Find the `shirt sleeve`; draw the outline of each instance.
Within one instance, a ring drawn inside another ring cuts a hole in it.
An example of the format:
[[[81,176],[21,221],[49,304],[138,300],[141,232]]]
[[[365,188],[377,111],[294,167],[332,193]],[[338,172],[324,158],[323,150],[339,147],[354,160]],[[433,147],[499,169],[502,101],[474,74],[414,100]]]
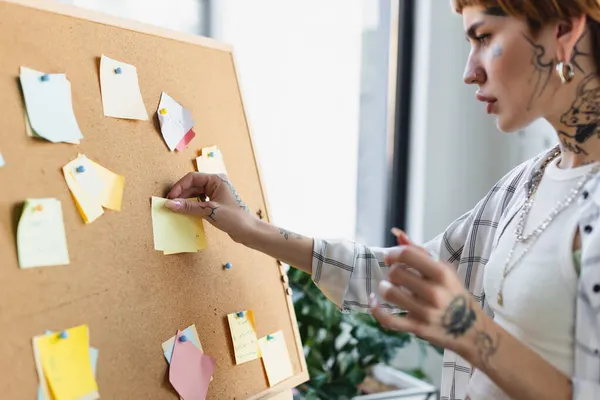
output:
[[[389,268],[384,261],[386,255],[390,248],[371,247],[344,240],[329,240],[314,238],[312,269],[312,277],[314,282],[326,296],[343,312],[357,311],[362,312],[369,312],[369,293],[375,293],[382,308],[391,312],[403,312],[398,308],[384,302],[378,295],[377,287],[380,281],[386,279]],[[464,215],[451,224],[445,232],[424,245],[433,258],[458,263],[468,230],[471,212]]]

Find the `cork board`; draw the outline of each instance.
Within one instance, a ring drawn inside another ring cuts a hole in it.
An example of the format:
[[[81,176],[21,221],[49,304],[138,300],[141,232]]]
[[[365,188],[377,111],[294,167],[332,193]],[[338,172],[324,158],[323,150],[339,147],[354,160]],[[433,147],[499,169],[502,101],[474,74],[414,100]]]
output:
[[[182,175],[194,169],[192,161],[201,147],[217,144],[221,149],[233,184],[253,212],[261,210],[265,218],[269,217],[240,91],[231,48],[209,39],[178,33],[48,1],[36,0],[0,0],[0,103],[2,107],[0,149],[7,163],[0,171],[0,381],[0,392],[5,399],[35,399],[37,381],[30,339],[48,329],[57,330],[84,324],[89,325],[91,345],[100,349],[97,380],[102,398],[137,399],[176,399],[160,343],[195,322],[205,352],[218,359],[209,399],[235,399],[260,398],[303,383],[308,377],[285,273],[276,260],[237,244],[205,222],[209,248],[200,253],[166,256],[154,250],[149,197],[163,194]],[[31,139],[25,135],[24,108],[18,82],[20,65],[50,73],[65,73],[71,83],[75,114],[84,136],[80,145],[56,144]],[[16,225],[25,198],[57,197],[62,203],[71,265],[19,270],[15,239]],[[62,176],[61,168],[80,152],[126,178],[122,212],[108,211],[96,221],[84,226]],[[270,389],[260,359],[235,366],[226,314],[247,309],[255,311],[258,337],[283,330],[295,376]],[[136,66],[146,108],[151,118],[146,122],[103,117],[98,68],[101,54]],[[155,111],[163,90],[192,111],[197,136],[183,153],[169,152],[159,132]],[[235,266],[226,272],[221,266],[228,261]]]

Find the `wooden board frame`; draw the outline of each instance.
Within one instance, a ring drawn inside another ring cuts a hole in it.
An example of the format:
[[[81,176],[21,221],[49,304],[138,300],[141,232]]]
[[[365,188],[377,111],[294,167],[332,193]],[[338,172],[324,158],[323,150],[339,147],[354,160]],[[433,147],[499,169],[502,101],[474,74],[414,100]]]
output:
[[[48,329],[59,329],[83,323],[90,325],[91,344],[100,348],[98,380],[101,396],[108,398],[177,398],[168,381],[167,366],[160,351],[160,343],[186,324],[196,323],[205,352],[217,357],[217,370],[209,394],[210,399],[242,398],[257,399],[297,386],[309,379],[284,266],[279,262],[234,243],[224,234],[205,224],[210,249],[196,255],[169,256],[168,269],[179,263],[179,284],[201,276],[228,280],[227,288],[243,291],[236,299],[224,299],[198,310],[190,306],[190,298],[206,292],[182,283],[182,293],[171,300],[157,284],[175,276],[170,272],[161,277],[147,276],[166,269],[141,268],[167,262],[153,250],[149,206],[137,194],[141,179],[128,168],[133,163],[111,155],[121,149],[112,135],[104,144],[97,134],[118,131],[124,148],[131,143],[130,156],[141,152],[140,163],[159,159],[146,177],[157,180],[145,196],[164,195],[160,191],[180,175],[192,170],[192,160],[201,146],[215,144],[221,147],[232,180],[253,212],[262,209],[264,219],[269,220],[269,211],[236,69],[232,47],[211,39],[173,31],[48,0],[0,0],[0,34],[12,41],[0,47],[0,98],[4,107],[5,129],[0,129],[0,148],[7,163],[0,171],[0,277],[7,289],[0,291],[0,368],[5,372],[0,383],[0,392],[12,399],[33,398],[37,384],[30,338]],[[81,146],[43,142],[25,137],[23,114],[24,108],[17,81],[20,64],[47,72],[66,72],[72,84],[75,113],[84,135]],[[71,260],[70,266],[19,270],[14,237],[20,205],[28,197],[57,197],[62,203]],[[110,211],[90,225],[83,225],[60,173],[60,167],[72,159],[79,151],[126,178],[123,210],[119,213]],[[245,309],[250,302],[255,313],[259,337],[279,328],[284,330],[294,369],[293,377],[269,389],[260,360],[238,366],[233,365],[232,350],[226,322],[226,313]],[[100,52],[90,53],[91,48],[115,50],[105,55],[136,65],[150,120],[134,122],[103,117],[101,105],[97,63]],[[224,101],[213,88],[207,89],[225,114],[230,110],[239,125],[225,128],[223,144],[215,132],[219,120],[209,110],[213,103],[190,92],[178,93],[177,88],[189,84],[194,75],[169,63],[138,62],[148,58],[148,43],[168,53],[171,47],[198,52],[209,74],[234,72],[223,79],[223,86],[235,95]],[[198,137],[180,154],[169,153],[157,130],[155,112],[162,89],[193,111]],[[222,276],[218,265],[230,255],[259,265],[236,265],[230,272],[244,268],[270,282],[268,296],[276,300],[264,307],[256,301],[249,272],[240,272],[240,277]],[[145,249],[148,260],[132,258],[130,268],[120,251],[136,252],[129,248],[110,253],[119,245],[137,245]],[[163,63],[182,76],[165,76],[165,86],[148,81],[149,69],[160,69]],[[138,279],[149,279],[144,291],[131,289]],[[197,282],[205,289],[222,290],[218,283]],[[150,296],[157,297],[138,305],[131,296]],[[118,51],[114,44],[115,33],[126,39]],[[157,166],[163,167],[166,159],[174,161],[154,176]],[[110,232],[121,242],[111,244]],[[97,242],[91,243],[89,238],[101,233]],[[78,35],[89,29],[95,36]],[[96,81],[90,87],[89,76],[95,76]],[[187,301],[180,309],[179,299]],[[239,145],[230,144],[233,136]],[[113,152],[102,146],[113,146]],[[170,306],[174,313],[164,312]]]

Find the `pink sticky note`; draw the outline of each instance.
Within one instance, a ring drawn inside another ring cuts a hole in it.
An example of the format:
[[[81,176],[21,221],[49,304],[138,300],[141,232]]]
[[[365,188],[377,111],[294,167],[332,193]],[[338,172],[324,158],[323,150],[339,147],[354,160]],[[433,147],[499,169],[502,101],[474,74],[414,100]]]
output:
[[[190,339],[183,341],[180,338],[185,335],[179,330],[176,336],[169,372],[169,379],[171,383],[181,397],[186,400],[205,400],[206,398],[211,377],[214,371],[216,361],[214,358],[206,355],[196,348]]]
[[[195,136],[195,132],[191,129],[190,129],[177,145],[176,148],[179,152],[183,151],[188,145]]]

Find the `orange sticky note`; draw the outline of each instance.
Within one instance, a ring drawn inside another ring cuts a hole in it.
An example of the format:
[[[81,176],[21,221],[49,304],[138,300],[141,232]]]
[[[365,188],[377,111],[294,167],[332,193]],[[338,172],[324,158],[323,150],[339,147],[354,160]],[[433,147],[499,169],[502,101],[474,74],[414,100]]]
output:
[[[233,342],[236,364],[241,364],[259,358],[257,339],[253,313],[251,310],[228,314],[228,319],[231,335]]]
[[[214,371],[216,362],[214,358],[203,354],[189,339],[182,341],[183,332],[178,331],[175,340],[169,371],[169,380],[180,396],[182,398],[186,400],[204,400],[207,394],[211,377]]]
[[[258,342],[264,366],[271,387],[293,375],[293,372],[284,336],[282,331],[278,331],[274,333],[261,338],[260,338]]]

